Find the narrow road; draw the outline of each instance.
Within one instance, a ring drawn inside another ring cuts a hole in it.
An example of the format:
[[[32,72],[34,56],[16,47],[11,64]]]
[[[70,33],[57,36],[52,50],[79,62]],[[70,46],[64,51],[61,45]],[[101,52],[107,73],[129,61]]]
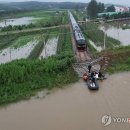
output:
[[[19,30],[14,31],[2,32],[1,31],[0,36],[3,36],[9,34],[7,35],[12,34],[16,34],[21,33],[32,32],[45,30],[58,28],[65,27],[69,27],[69,25],[67,24],[63,25],[53,26],[50,27],[38,28],[27,29],[19,31]]]

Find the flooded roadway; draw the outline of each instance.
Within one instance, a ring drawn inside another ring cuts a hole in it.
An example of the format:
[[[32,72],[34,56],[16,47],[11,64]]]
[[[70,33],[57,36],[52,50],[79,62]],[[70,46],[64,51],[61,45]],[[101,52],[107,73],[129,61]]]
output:
[[[111,76],[106,80],[100,83],[100,87],[99,91],[92,92],[87,89],[86,83],[81,80],[78,82],[67,87],[63,89],[59,89],[53,92],[45,98],[41,99],[35,99],[21,102],[13,104],[9,106],[0,108],[0,130],[122,130],[122,128],[125,130],[130,130],[130,124],[123,124],[113,123],[106,127],[105,128],[101,122],[101,117],[104,115],[109,115],[119,117],[130,117],[130,72],[116,74]]]

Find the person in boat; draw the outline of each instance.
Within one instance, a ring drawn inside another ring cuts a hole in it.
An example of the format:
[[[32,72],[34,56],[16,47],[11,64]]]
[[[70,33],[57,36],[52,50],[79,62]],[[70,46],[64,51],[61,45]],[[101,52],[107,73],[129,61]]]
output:
[[[99,71],[98,76],[100,78],[104,78],[104,76],[101,71]]]
[[[91,62],[88,66],[89,74],[91,72],[92,64],[91,66]]]
[[[95,75],[96,74],[92,71],[90,76],[91,78],[92,79]]]
[[[95,81],[96,83],[95,78],[95,73],[96,72],[92,71],[90,77],[90,78],[92,85],[95,85]]]
[[[100,74],[97,72],[95,72],[95,78],[98,79],[100,77],[98,75]]]
[[[95,77],[94,77],[91,79],[92,83],[96,84],[95,83]]]
[[[86,72],[83,76],[83,78],[86,82],[88,80],[88,76]]]

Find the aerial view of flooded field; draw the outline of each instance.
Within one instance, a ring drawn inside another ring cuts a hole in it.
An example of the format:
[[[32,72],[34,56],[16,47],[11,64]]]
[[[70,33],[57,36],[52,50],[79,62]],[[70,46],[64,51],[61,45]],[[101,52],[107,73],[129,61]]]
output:
[[[102,0],[76,1],[71,0],[68,2],[64,0],[60,2],[55,0],[51,1],[42,1],[38,0],[34,1],[10,1],[2,2],[0,1],[0,130],[123,130],[130,130],[130,48],[130,2],[127,0],[123,1],[123,0],[118,1],[114,0],[109,2]]]

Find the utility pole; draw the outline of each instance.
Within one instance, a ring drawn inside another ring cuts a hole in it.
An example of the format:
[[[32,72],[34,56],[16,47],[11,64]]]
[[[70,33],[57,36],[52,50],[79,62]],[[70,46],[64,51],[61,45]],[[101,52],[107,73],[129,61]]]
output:
[[[104,32],[104,51],[106,47],[106,29]]]
[[[44,42],[45,54],[45,58],[46,56],[46,47],[45,36],[44,38]]]
[[[103,22],[104,30],[104,47],[103,47],[105,51],[106,47],[106,35],[107,37],[106,32],[107,28],[105,22]]]
[[[12,58],[11,59],[11,46],[9,52],[10,50],[10,62]]]

